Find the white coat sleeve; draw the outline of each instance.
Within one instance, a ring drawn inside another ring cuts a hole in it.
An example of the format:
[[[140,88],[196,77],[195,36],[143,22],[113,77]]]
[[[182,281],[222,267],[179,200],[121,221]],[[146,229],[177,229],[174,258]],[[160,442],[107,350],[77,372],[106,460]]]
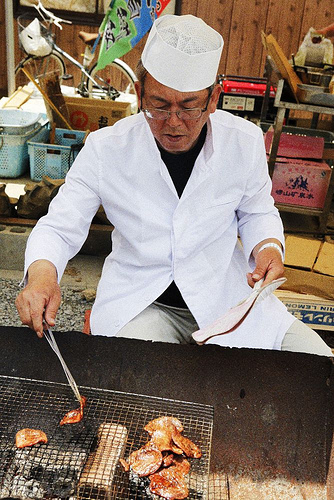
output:
[[[246,257],[253,266],[254,264],[251,252],[258,243],[267,238],[275,238],[281,242],[284,249],[284,238],[283,225],[278,211],[274,204],[274,198],[271,196],[272,184],[268,171],[268,167],[263,137],[261,129],[259,129],[258,137],[254,141],[253,154],[251,158],[250,165],[245,193],[239,205],[237,212],[239,233],[243,246]]]
[[[28,240],[25,255],[25,277],[28,268],[32,262],[41,259],[46,259],[53,263],[57,270],[59,282],[69,260],[77,254],[87,237],[92,219],[101,204],[99,193],[100,162],[95,143],[92,132],[87,138],[85,145],[78,155],[67,175],[64,183],[55,197],[50,204],[47,215],[40,219],[32,231]]]

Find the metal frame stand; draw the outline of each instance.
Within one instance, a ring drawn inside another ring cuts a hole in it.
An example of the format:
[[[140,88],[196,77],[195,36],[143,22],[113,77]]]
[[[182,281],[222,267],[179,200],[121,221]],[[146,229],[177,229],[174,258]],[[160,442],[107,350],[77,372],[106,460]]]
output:
[[[270,177],[272,177],[276,160],[280,138],[282,132],[284,119],[287,113],[291,109],[302,111],[313,112],[313,117],[311,124],[311,128],[316,128],[318,120],[319,114],[329,114],[334,116],[334,107],[317,106],[316,105],[290,102],[286,102],[281,100],[284,84],[284,79],[278,81],[276,96],[274,104],[278,109],[274,125],[274,134],[268,161],[268,165]],[[326,227],[334,192],[334,183],[333,166],[332,172],[323,208],[322,209],[299,206],[277,203],[276,205],[279,210],[317,217],[319,220],[319,233],[326,234]]]

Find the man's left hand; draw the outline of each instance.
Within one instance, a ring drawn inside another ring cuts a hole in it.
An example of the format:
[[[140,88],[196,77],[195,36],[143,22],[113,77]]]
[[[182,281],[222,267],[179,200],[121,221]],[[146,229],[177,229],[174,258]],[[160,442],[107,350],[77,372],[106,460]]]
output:
[[[253,272],[247,274],[247,278],[248,284],[252,287],[254,287],[255,283],[264,277],[263,285],[267,284],[274,280],[283,276],[284,274],[284,266],[280,252],[274,247],[268,247],[258,252],[254,252],[255,256],[255,260],[256,266]]]

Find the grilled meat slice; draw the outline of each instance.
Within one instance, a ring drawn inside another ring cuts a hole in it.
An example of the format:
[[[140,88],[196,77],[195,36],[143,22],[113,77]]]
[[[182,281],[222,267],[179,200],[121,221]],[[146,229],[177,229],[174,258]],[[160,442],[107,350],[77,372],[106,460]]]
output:
[[[181,448],[177,447],[174,443],[172,439],[172,431],[171,431],[158,430],[154,432],[153,433],[151,437],[150,443],[154,444],[161,452],[164,451],[171,451],[177,455],[181,455],[183,452]]]
[[[25,428],[17,432],[16,437],[16,444],[17,448],[23,448],[28,446],[32,446],[39,443],[47,443],[48,441],[46,434],[43,431],[34,429]]]
[[[183,432],[183,426],[181,422],[176,417],[164,416],[163,417],[159,417],[153,420],[152,420],[145,425],[144,429],[151,435],[155,431],[159,429],[167,428],[171,427],[171,426],[176,428],[179,432]]]
[[[168,453],[167,451],[167,453],[163,455],[163,461],[162,466],[164,467],[168,467],[174,463],[174,454],[172,453]]]
[[[63,418],[60,422],[60,425],[77,423],[81,421],[83,417],[83,410],[86,404],[87,399],[85,396],[81,396],[81,398],[80,407],[74,410],[69,411]]]
[[[172,436],[175,431],[182,432],[183,428],[182,424],[178,419],[174,417],[164,416],[151,421],[147,424],[144,428],[151,436],[150,442],[154,444],[161,452],[166,451],[171,451],[176,454],[181,454],[184,452],[179,447],[175,445],[172,439]]]
[[[175,430],[172,434],[172,439],[176,446],[180,448],[184,452],[187,457],[194,458],[199,458],[203,455],[199,447],[189,439],[181,434],[179,431]]]
[[[200,458],[202,454],[198,446],[193,443],[190,439],[186,438],[182,435],[183,427],[182,423],[175,417],[163,416],[149,422],[144,428],[150,435],[150,439],[144,446],[130,454],[128,461],[121,459],[121,463],[125,471],[130,469],[140,477],[149,476],[150,480],[150,484],[149,488],[152,493],[169,500],[182,500],[188,497],[189,493],[186,477],[190,470],[190,462],[185,458],[184,454],[192,458]]]
[[[181,456],[174,456],[173,461],[173,468],[178,472],[183,474],[184,475],[188,474],[190,470],[190,463],[185,457]]]
[[[150,476],[150,484],[149,488],[151,492],[160,496],[166,499],[173,500],[181,500],[187,498],[189,494],[189,491],[186,483],[184,474],[178,471],[176,467],[172,466],[170,467],[161,469],[160,471],[155,473]]]
[[[135,473],[140,477],[147,476],[157,471],[160,467],[163,459],[161,451],[156,447],[149,442],[144,446],[137,450],[131,453],[129,457],[129,462],[131,470]]]
[[[80,408],[77,409],[73,410],[72,410],[66,414],[60,422],[60,425],[77,423],[81,421],[83,416],[83,414],[80,410]]]

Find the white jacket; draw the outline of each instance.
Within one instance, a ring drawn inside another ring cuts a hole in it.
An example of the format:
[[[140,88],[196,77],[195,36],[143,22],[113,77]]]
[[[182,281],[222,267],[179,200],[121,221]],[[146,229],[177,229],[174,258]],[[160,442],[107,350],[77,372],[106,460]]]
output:
[[[223,111],[218,110],[210,116],[206,141],[197,159],[188,182],[180,200],[143,114],[134,115],[89,135],[85,145],[68,173],[65,183],[51,204],[48,215],[40,219],[29,237],[26,253],[26,269],[36,259],[48,259],[56,265],[60,279],[68,261],[78,252],[87,236],[92,218],[101,204],[115,229],[112,233],[112,253],[106,258],[91,316],[91,329],[93,334],[112,336],[160,295],[173,279],[200,327],[208,325],[249,294],[251,290],[247,283],[246,273],[255,266],[250,255],[255,245],[266,238],[276,238],[284,243],[282,224],[271,195],[271,187],[261,129],[252,123]],[[280,349],[282,338],[294,319],[277,297],[271,296],[255,307],[244,322],[235,332],[215,338],[213,342],[229,346]],[[239,233],[243,248],[236,242]]]

